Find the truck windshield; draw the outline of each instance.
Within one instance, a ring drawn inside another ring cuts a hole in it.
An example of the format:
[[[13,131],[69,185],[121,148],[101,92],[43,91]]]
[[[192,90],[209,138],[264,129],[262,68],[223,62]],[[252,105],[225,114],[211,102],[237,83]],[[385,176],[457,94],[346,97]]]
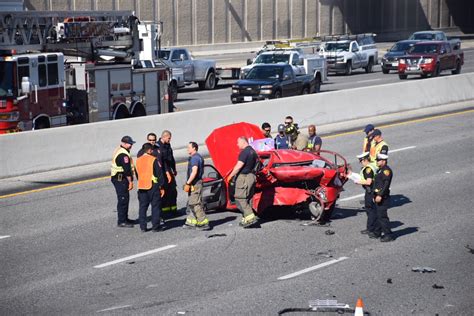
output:
[[[408,39],[413,40],[434,40],[435,38],[435,34],[433,33],[415,33]]]
[[[283,72],[283,68],[277,67],[274,68],[270,67],[253,67],[249,72],[246,77],[246,79],[275,79],[282,78]]]
[[[284,63],[288,64],[289,62],[290,55],[288,54],[260,54],[255,60],[255,64],[267,64],[280,63]]]
[[[325,51],[333,52],[338,51],[349,51],[350,43],[326,43],[325,46]]]
[[[403,52],[409,50],[409,48],[413,46],[415,44],[411,43],[396,43],[390,50],[390,52]]]
[[[438,45],[436,44],[426,44],[422,45],[415,45],[408,51],[411,53],[436,53],[437,51]]]
[[[160,52],[156,51],[157,56],[158,56],[157,58],[161,59],[168,60],[170,55],[170,51],[168,50],[161,50]]]
[[[11,62],[0,62],[0,97],[11,96],[13,96],[14,85],[13,78],[13,63]]]

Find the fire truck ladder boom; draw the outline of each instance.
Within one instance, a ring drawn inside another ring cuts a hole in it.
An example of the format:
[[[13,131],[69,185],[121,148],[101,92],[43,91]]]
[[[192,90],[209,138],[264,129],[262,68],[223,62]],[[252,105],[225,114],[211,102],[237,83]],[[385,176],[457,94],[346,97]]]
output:
[[[14,11],[10,12],[0,12],[0,50],[13,50],[17,53],[40,52],[61,52],[69,56],[83,57],[89,60],[94,60],[100,55],[105,55],[123,58],[134,57],[140,50],[138,28],[139,20],[134,16],[132,11]]]

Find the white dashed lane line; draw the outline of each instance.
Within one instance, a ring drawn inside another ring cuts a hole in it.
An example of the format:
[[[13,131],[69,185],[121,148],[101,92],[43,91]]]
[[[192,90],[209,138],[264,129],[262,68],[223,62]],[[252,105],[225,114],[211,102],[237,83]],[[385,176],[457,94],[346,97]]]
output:
[[[5,236],[0,236],[0,239],[3,239],[11,237],[10,235],[3,235]]]
[[[278,280],[285,280],[293,278],[299,276],[303,274],[317,270],[330,265],[338,263],[347,259],[349,258],[347,257],[339,257],[341,258],[331,260],[314,266],[295,272],[278,278]]]
[[[157,253],[163,251],[177,247],[176,245],[170,245],[159,248],[140,253],[130,256],[119,259],[101,264],[94,266],[94,268],[102,268],[120,263],[128,261],[134,259]]]

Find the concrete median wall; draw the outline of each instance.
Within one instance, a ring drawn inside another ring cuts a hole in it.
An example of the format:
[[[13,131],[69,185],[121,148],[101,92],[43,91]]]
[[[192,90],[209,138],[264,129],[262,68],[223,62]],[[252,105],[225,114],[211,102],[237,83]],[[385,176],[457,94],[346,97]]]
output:
[[[292,115],[301,127],[313,123],[319,125],[409,110],[474,99],[474,73],[423,80],[410,80],[398,83],[323,93],[297,97],[204,109],[116,121],[112,121],[28,132],[0,136],[0,178],[4,178],[27,174],[101,162],[109,160],[114,149],[124,135],[131,135],[138,142],[132,152],[136,153],[145,139],[148,132],[160,133],[164,128],[173,131],[172,143],[178,158],[186,158],[185,147],[190,140],[202,144],[207,136],[214,128],[235,122],[245,121],[257,124],[267,121],[273,126],[281,123],[286,115]]]

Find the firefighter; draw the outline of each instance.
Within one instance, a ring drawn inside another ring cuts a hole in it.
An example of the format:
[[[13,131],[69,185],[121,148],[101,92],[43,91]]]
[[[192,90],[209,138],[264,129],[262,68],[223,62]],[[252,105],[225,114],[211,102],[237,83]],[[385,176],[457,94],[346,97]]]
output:
[[[372,135],[375,128],[373,124],[367,124],[363,131],[366,135],[364,138],[362,152],[370,152],[371,145],[373,144],[373,137]]]
[[[151,144],[152,146],[153,152],[152,150],[152,155],[157,158],[159,164],[162,166],[162,161],[160,149],[158,145],[157,144],[157,137],[155,133],[148,133],[147,138],[147,142]],[[143,147],[142,147],[137,154],[137,158],[141,157],[144,154]]]
[[[372,134],[373,141],[370,148],[370,156],[371,162],[375,163],[378,154],[381,154],[388,155],[388,149],[389,151],[388,145],[384,140],[382,137],[382,133],[379,129],[375,129]]]
[[[375,175],[377,168],[376,164],[370,162],[370,156],[369,152],[365,152],[357,156],[362,166],[360,172],[360,180],[354,182],[357,184],[362,185],[365,191],[364,202],[365,209],[367,214],[367,224],[366,229],[361,231],[362,234],[374,233],[376,227],[377,217],[374,203],[373,198],[373,187]]]
[[[177,201],[176,178],[177,173],[176,168],[176,164],[172,148],[170,144],[171,139],[172,135],[170,131],[164,130],[158,142],[162,158],[162,164],[163,172],[166,177],[164,186],[165,194],[162,200],[162,212],[177,212]]]
[[[202,179],[204,168],[204,159],[198,152],[198,145],[194,142],[189,142],[187,149],[189,156],[186,181],[185,186],[184,184],[183,189],[188,195],[188,207],[189,209],[187,218],[183,228],[197,228],[203,230],[209,230],[210,228],[208,219],[206,216],[202,202]]]
[[[258,222],[258,218],[254,213],[252,207],[254,191],[255,190],[256,178],[255,174],[257,166],[258,158],[257,154],[254,149],[250,146],[246,137],[242,136],[237,139],[237,145],[241,151],[238,157],[238,160],[227,179],[228,183],[232,185],[235,175],[236,177],[235,184],[235,193],[234,195],[236,203],[243,216],[239,225],[245,228],[251,227]]]
[[[394,240],[392,232],[390,228],[390,221],[387,212],[390,205],[390,187],[393,175],[391,168],[387,164],[388,155],[384,154],[378,154],[376,159],[378,168],[375,176],[374,185],[374,202],[376,211],[377,221],[376,227],[374,233],[369,233],[369,237],[374,238],[381,238],[380,242],[389,242]]]
[[[271,126],[268,122],[264,122],[261,126],[261,128],[265,138],[272,138],[271,133]]]
[[[117,205],[118,223],[118,227],[133,227],[133,222],[128,219],[129,203],[129,191],[133,189],[133,177],[134,169],[133,162],[130,151],[135,141],[129,136],[122,137],[120,146],[114,151],[111,166],[111,181],[114,185],[118,200]]]
[[[149,143],[145,143],[142,147],[143,154],[137,159],[136,166],[136,171],[138,183],[137,186],[138,190],[139,210],[139,222],[141,231],[146,233],[147,229],[146,214],[149,206],[151,203],[152,223],[152,231],[155,232],[162,231],[165,227],[161,223],[160,217],[161,213],[161,197],[164,192],[162,188],[164,182],[162,168],[157,159],[153,154],[154,147]]]
[[[303,150],[307,147],[308,143],[308,139],[305,135],[301,134],[298,128],[298,124],[297,124],[293,122],[293,118],[291,116],[287,116],[285,119],[285,124],[286,128],[285,133],[289,138],[290,144],[290,148],[292,149],[299,150]]]
[[[278,134],[275,138],[274,141],[275,149],[288,149],[290,148],[290,144],[289,137],[285,135],[285,127],[283,124],[279,124],[281,125],[278,125]]]
[[[308,128],[308,144],[306,148],[307,151],[311,151],[314,152],[319,153],[320,150],[322,145],[322,140],[316,133],[316,126],[314,125],[309,125]]]

